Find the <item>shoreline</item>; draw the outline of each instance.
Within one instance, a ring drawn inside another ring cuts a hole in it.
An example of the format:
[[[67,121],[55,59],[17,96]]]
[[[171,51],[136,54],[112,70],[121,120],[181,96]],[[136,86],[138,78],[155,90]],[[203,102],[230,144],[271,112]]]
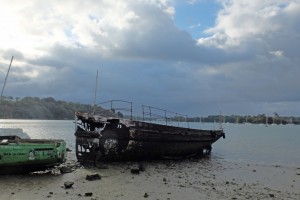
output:
[[[141,199],[168,200],[186,199],[184,200],[206,199],[300,199],[300,167],[278,166],[232,162],[217,158],[206,157],[201,159],[197,158],[174,161],[169,160],[140,162],[104,163],[97,167],[91,168],[77,167],[73,172],[61,174],[59,173],[19,175],[4,175],[0,176],[0,188],[5,192],[0,193],[0,199],[22,200],[41,199],[45,199],[66,200],[71,199],[75,200],[84,199],[98,200],[105,199],[124,199],[137,200]],[[101,179],[92,181],[85,180],[87,175],[96,174],[100,175]],[[137,174],[132,174],[131,169],[136,169],[141,164],[145,170],[141,171]],[[74,155],[70,154],[66,164],[75,165]],[[63,184],[68,181],[75,183],[70,189],[66,189]]]

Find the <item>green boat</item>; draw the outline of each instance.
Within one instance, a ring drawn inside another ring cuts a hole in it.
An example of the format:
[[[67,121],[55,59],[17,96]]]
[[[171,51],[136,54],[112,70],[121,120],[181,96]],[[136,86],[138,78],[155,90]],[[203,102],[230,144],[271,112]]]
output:
[[[23,173],[27,173],[35,171],[44,170],[53,166],[58,165],[66,161],[66,144],[64,140],[56,140],[34,139],[22,139],[17,136],[9,136],[0,136],[0,174]]]

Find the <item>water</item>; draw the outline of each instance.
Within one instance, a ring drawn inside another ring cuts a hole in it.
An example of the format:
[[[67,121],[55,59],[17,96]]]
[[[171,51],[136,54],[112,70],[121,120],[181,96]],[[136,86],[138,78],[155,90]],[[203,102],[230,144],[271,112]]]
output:
[[[28,134],[30,138],[35,139],[62,139],[66,141],[67,145],[68,148],[75,149],[75,135],[74,137],[75,127],[74,120],[0,120],[0,128],[21,128],[24,132]]]
[[[241,162],[265,164],[291,166],[300,166],[300,126],[292,125],[271,125],[267,127],[263,125],[245,124],[223,124],[223,127],[226,134],[226,139],[220,138],[217,142],[213,144],[212,158],[225,159],[230,161]],[[0,128],[22,128],[31,138],[40,139],[63,139],[67,142],[67,146],[71,149],[75,149],[75,135],[74,137],[75,126],[73,120],[0,120]],[[189,123],[189,128],[218,129],[220,124],[214,123]]]
[[[217,141],[213,146],[213,151],[219,154],[226,159],[238,161],[244,161],[254,163],[278,165],[291,166],[300,166],[300,126],[292,125],[270,125],[266,127],[264,125],[244,124],[227,124],[223,125],[226,135],[226,139]]]

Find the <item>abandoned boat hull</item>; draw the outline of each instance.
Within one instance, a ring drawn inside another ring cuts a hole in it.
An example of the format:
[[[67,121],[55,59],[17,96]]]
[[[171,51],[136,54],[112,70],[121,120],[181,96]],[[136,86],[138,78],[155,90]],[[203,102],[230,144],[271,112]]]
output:
[[[210,149],[211,142],[155,142],[139,141],[129,140],[127,148],[121,151],[118,151],[118,145],[125,141],[113,139],[109,139],[105,141],[100,140],[101,143],[112,143],[117,147],[107,148],[103,151],[92,150],[97,149],[92,146],[88,147],[91,143],[90,143],[85,139],[78,137],[76,143],[78,149],[77,154],[77,158],[79,162],[102,160],[149,160],[147,159],[177,158],[188,157],[203,154],[204,151],[209,151]],[[91,149],[87,151],[87,149]]]
[[[80,115],[77,115],[81,125],[77,127],[75,134],[76,138],[76,155],[79,162],[85,162],[88,160],[129,160],[163,158],[172,158],[203,154],[203,152],[210,152],[212,144],[225,135],[222,130],[201,130],[170,126],[151,123],[138,121],[134,121],[115,118],[103,118],[99,120],[95,120],[94,118],[86,118]]]
[[[22,139],[18,137],[14,136],[0,136],[0,174],[20,173],[33,172],[31,171],[43,170],[50,167],[63,163],[66,159],[66,145],[65,141],[61,140],[52,140],[30,139]]]

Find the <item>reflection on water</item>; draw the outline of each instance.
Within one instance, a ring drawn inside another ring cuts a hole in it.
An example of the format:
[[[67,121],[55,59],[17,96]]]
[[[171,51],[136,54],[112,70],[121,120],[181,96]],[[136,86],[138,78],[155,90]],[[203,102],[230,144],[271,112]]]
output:
[[[243,161],[275,165],[300,166],[300,147],[299,143],[300,139],[300,126],[292,125],[269,126],[248,124],[223,124],[223,127],[226,134],[226,139],[220,138],[217,142],[213,144],[213,148],[211,158],[231,160],[238,162]],[[75,126],[73,120],[0,120],[0,128],[22,128],[31,138],[40,139],[64,139],[67,143],[67,147],[74,149],[75,147],[75,135],[74,137]],[[189,123],[189,128],[216,129],[221,128],[218,123]]]

